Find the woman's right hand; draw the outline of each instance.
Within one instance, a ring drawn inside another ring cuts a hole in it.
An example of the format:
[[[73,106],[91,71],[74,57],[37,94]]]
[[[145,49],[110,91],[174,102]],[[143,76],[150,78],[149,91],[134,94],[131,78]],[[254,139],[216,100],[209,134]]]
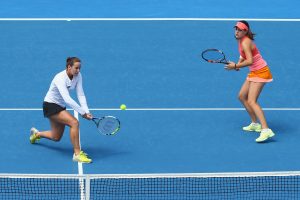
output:
[[[86,113],[83,115],[81,116],[86,119],[91,120],[93,119],[93,115],[90,113]]]
[[[227,70],[231,70],[236,69],[235,65],[236,67],[236,63],[230,61],[227,65],[226,64],[224,68]]]

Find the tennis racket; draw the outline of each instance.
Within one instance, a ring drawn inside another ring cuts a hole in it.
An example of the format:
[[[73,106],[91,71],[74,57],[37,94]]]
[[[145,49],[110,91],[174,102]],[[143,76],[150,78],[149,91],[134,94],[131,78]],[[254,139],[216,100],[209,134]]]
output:
[[[201,55],[202,55],[202,58],[206,61],[210,63],[216,63],[229,64],[229,63],[226,59],[226,57],[224,53],[220,50],[216,49],[207,49],[203,51]]]
[[[216,49],[207,49],[203,51],[201,55],[204,60],[210,63],[214,63],[229,64],[223,51]],[[237,71],[239,71],[239,69],[234,69]]]
[[[92,121],[95,123],[98,130],[101,134],[106,135],[113,135],[117,133],[120,129],[120,122],[116,117],[112,116],[103,116],[105,117],[97,118],[92,118]]]

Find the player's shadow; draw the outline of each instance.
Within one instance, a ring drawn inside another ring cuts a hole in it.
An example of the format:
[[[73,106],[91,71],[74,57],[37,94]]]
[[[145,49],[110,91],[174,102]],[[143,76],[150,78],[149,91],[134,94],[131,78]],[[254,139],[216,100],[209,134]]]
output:
[[[93,160],[101,160],[105,159],[109,157],[116,157],[121,156],[132,153],[128,151],[123,151],[119,149],[103,147],[86,147],[85,146],[84,151],[88,153]]]
[[[286,123],[282,120],[283,121],[270,121],[268,124],[268,125],[273,131],[276,135],[282,135],[291,133],[295,133],[297,131],[295,126],[290,125],[292,124]]]
[[[268,140],[262,143],[269,143],[278,142],[280,141],[280,137],[287,134],[292,134],[297,132],[297,130],[290,125],[291,124],[286,123],[282,120],[283,121],[271,121],[268,123],[269,129],[270,127],[275,134],[275,136]]]
[[[63,156],[70,157],[70,155],[73,155],[73,150],[72,146],[67,146],[64,144],[60,144],[52,143],[54,144],[46,143],[37,143],[33,145],[37,145],[43,148],[45,148],[58,153],[62,154]]]
[[[85,152],[95,161],[96,160],[101,160],[105,159],[109,157],[116,157],[121,156],[132,153],[128,151],[123,151],[119,149],[106,147],[98,147],[92,146],[94,147],[88,146],[83,146],[82,149]],[[59,143],[42,142],[34,144],[42,148],[45,148],[58,153],[66,157],[70,157],[70,155],[73,155],[73,150],[72,145],[63,143]]]

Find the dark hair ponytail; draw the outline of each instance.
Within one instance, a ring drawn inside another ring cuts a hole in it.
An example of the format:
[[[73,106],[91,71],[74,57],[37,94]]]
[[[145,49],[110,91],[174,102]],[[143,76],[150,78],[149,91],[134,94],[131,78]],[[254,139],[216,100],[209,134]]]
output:
[[[79,58],[75,57],[68,57],[66,61],[66,69],[69,65],[72,66],[73,66],[75,62],[81,62],[81,60]]]
[[[251,31],[250,26],[248,22],[244,20],[240,20],[242,21],[238,21],[244,24],[248,27],[248,30],[246,35],[252,40],[254,40],[254,38],[256,34]]]

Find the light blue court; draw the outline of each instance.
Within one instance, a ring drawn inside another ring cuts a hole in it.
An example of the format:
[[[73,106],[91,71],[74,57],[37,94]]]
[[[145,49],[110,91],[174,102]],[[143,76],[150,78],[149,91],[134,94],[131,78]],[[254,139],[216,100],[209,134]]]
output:
[[[275,138],[266,144],[255,144],[254,139],[259,135],[255,133],[244,133],[240,129],[247,117],[244,111],[132,111],[99,111],[93,113],[101,115],[110,114],[117,115],[122,121],[122,129],[118,135],[111,137],[99,135],[90,122],[81,121],[81,142],[83,149],[89,153],[93,159],[93,164],[86,164],[82,166],[85,174],[122,173],[187,173],[210,172],[244,172],[267,171],[296,171],[299,167],[297,141],[299,129],[295,126],[291,126],[292,123],[297,124],[297,117],[299,117],[299,111],[266,111],[271,126],[277,134]],[[28,137],[28,129],[33,125],[48,128],[47,120],[40,119],[40,111],[1,111],[2,115],[7,116],[7,120],[2,120],[1,126],[11,126],[10,130],[2,130],[2,147],[9,156],[6,162],[2,163],[0,169],[4,173],[51,173],[74,174],[78,173],[77,164],[72,162],[72,150],[67,129],[61,142],[57,143],[43,140],[38,144],[34,145],[29,144]],[[21,126],[15,126],[11,120],[12,116]]]
[[[67,176],[102,174],[143,174],[249,172],[300,171],[299,151],[300,84],[300,71],[298,65],[298,48],[300,31],[298,2],[294,1],[289,2],[278,0],[272,2],[264,1],[245,3],[234,0],[229,3],[218,0],[212,2],[186,1],[183,5],[182,1],[117,1],[113,4],[109,1],[72,2],[65,0],[58,3],[43,1],[28,3],[13,1],[1,3],[0,16],[0,56],[1,62],[0,73],[2,82],[0,104],[0,139],[1,152],[0,173],[35,174],[67,174]],[[117,116],[121,122],[121,131],[116,135],[111,137],[99,135],[93,123],[80,118],[80,134],[81,146],[93,159],[93,163],[80,165],[71,161],[73,152],[68,127],[61,141],[57,143],[43,139],[36,145],[29,144],[29,129],[34,126],[41,130],[49,130],[49,122],[43,118],[41,107],[43,99],[54,75],[64,69],[67,56],[78,56],[82,61],[83,84],[89,107],[95,116],[112,115]],[[224,51],[228,59],[235,61],[239,58],[236,41],[233,37],[233,26],[239,18],[248,18],[253,31],[257,34],[255,42],[271,69],[274,81],[266,86],[259,100],[270,126],[276,134],[275,138],[263,144],[254,143],[258,133],[245,133],[240,129],[250,122],[247,114],[237,99],[237,94],[248,72],[246,68],[238,72],[229,72],[224,70],[222,65],[205,63],[200,56],[201,51],[207,48],[218,48]],[[74,199],[88,199],[84,184],[97,182],[82,180],[79,176],[79,180],[71,181],[75,186],[75,191],[63,188],[62,193],[66,192]],[[298,185],[299,179],[288,181],[286,186],[294,192],[275,192],[273,200],[283,195],[286,199],[299,199]],[[105,191],[109,199],[127,199],[119,193]],[[241,195],[233,192],[230,199],[248,199]],[[122,104],[126,104],[129,110],[123,111],[117,109]],[[258,191],[256,199],[261,199],[265,193]],[[148,199],[147,195],[134,197],[136,199]],[[91,195],[100,194],[91,187]],[[158,186],[169,193],[170,188]],[[185,185],[189,189],[190,182],[175,186]],[[210,198],[221,199],[216,194]],[[182,199],[179,193],[174,199]],[[195,197],[192,190],[190,200]],[[128,190],[119,188],[120,193]],[[206,182],[198,184],[210,185]],[[138,191],[144,195],[146,191]],[[262,191],[272,191],[268,188]],[[249,187],[254,191],[258,189]]]
[[[258,135],[241,132],[241,127],[249,123],[249,119],[245,111],[233,109],[242,107],[236,97],[239,89],[247,73],[247,69],[237,72],[224,71],[222,65],[214,65],[203,62],[198,56],[202,49],[213,47],[223,49],[229,59],[236,60],[238,56],[236,41],[232,38],[234,21],[112,21],[1,21],[1,54],[3,67],[0,71],[6,86],[0,88],[3,95],[1,99],[2,110],[1,131],[3,152],[10,155],[4,163],[0,165],[0,171],[4,173],[78,173],[77,163],[71,162],[72,150],[67,129],[61,142],[57,143],[44,140],[34,146],[28,142],[29,130],[33,125],[42,130],[49,129],[48,121],[42,117],[42,110],[30,110],[34,108],[40,108],[45,94],[54,75],[64,69],[65,58],[70,55],[75,55],[81,58],[83,62],[82,72],[85,91],[90,108],[116,108],[123,103],[127,104],[129,111],[107,110],[96,110],[92,113],[97,116],[107,115],[117,115],[123,124],[120,133],[114,137],[99,136],[92,123],[81,119],[81,144],[94,160],[93,164],[83,166],[84,173],[178,173],[254,171],[286,171],[299,169],[300,164],[297,160],[299,105],[299,76],[300,72],[297,68],[297,45],[287,36],[292,28],[295,35],[300,29],[298,22],[255,21],[251,22],[254,31],[258,33],[256,42],[272,70],[274,81],[266,86],[260,100],[261,105],[270,109],[265,111],[270,126],[277,135],[274,139],[266,144],[257,144],[253,141]],[[129,110],[131,108],[175,108],[175,110]],[[200,108],[209,110],[184,110],[184,108]],[[25,108],[29,110],[10,110],[10,108]],[[222,34],[215,30],[215,26],[222,30]],[[282,31],[273,32],[274,28]]]
[[[79,1],[63,0],[55,2],[51,0],[45,0],[41,1],[31,0],[26,2],[18,0],[3,1],[1,4],[0,17],[3,18],[277,18],[299,18],[299,14],[298,9],[299,5],[299,1],[295,0],[283,1],[285,0],[273,0],[271,3],[269,0],[251,1],[245,1],[233,0],[229,1],[219,0],[208,1],[190,0],[183,1],[179,0],[120,0],[99,0]]]

